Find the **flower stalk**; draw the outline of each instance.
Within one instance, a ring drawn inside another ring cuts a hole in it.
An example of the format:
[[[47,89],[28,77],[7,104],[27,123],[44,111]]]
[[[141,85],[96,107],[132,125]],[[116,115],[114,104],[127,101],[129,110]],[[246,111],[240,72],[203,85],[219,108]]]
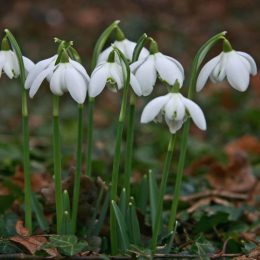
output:
[[[125,165],[124,182],[124,186],[126,190],[126,201],[128,201],[130,196],[131,190],[130,182],[132,170],[133,149],[134,136],[135,120],[136,102],[136,98],[134,94],[135,93],[131,93],[128,117],[128,121],[127,126],[128,124],[127,131],[126,148],[125,161]]]
[[[160,230],[162,217],[163,205],[163,198],[166,190],[168,177],[170,169],[172,157],[173,155],[174,147],[176,136],[175,134],[171,134],[170,140],[169,141],[168,148],[164,164],[161,182],[159,193],[157,209],[158,210],[156,216],[155,225],[153,234],[152,238],[152,242],[151,247],[153,255],[154,254],[156,250],[157,242]]]
[[[25,179],[25,186],[24,191],[25,189],[25,227],[28,229],[29,233],[32,233],[32,219],[31,196],[31,186],[30,165],[29,142],[29,130],[28,115],[27,92],[24,86],[26,77],[25,74],[25,68],[22,54],[19,46],[15,38],[11,32],[7,29],[5,29],[5,33],[13,48],[17,57],[20,73],[19,80],[20,78],[20,84],[22,88],[22,97],[21,101],[22,109],[22,114],[23,148],[23,167]]]
[[[55,190],[56,212],[57,230],[57,234],[61,234],[62,223],[63,207],[62,186],[61,165],[61,151],[60,136],[59,115],[59,97],[55,95],[53,97],[53,156],[54,170]]]
[[[171,231],[174,229],[174,225],[176,222],[176,217],[179,199],[181,187],[183,173],[186,155],[188,138],[189,131],[190,125],[190,121],[191,120],[187,119],[183,127],[181,139],[180,150],[180,157],[178,161],[175,186],[174,195],[171,208],[170,217],[168,225],[168,230]],[[199,68],[208,52],[219,40],[223,40],[226,32],[222,32],[210,38],[206,43],[204,43],[197,53],[193,62],[190,81],[188,95],[188,99],[192,99],[195,91]]]
[[[78,205],[80,193],[80,178],[81,174],[82,156],[82,152],[83,132],[83,104],[79,104],[78,107],[78,131],[77,148],[76,171],[75,175],[74,184],[72,213],[72,229],[73,235],[76,231],[77,225]]]
[[[120,111],[117,127],[115,148],[113,164],[112,173],[111,199],[111,201],[116,201],[117,196],[118,180],[119,171],[121,155],[121,146],[122,140],[123,130],[126,114],[127,102],[128,92],[130,81],[130,69],[128,63],[126,59],[123,55],[121,51],[116,48],[115,47],[115,51],[118,55],[126,68],[126,76],[124,73],[124,85],[123,96]],[[110,213],[110,222],[111,242],[111,246],[112,254],[116,254],[118,250],[116,224],[115,214],[113,212],[112,208],[112,204],[111,202]]]

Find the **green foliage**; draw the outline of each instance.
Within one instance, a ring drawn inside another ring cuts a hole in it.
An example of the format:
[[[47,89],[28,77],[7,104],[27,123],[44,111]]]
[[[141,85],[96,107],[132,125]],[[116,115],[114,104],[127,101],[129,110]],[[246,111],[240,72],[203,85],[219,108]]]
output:
[[[84,250],[86,250],[88,247],[88,243],[85,241],[78,241],[78,239],[76,236],[72,235],[54,235],[50,237],[49,242],[43,245],[42,249],[53,248],[57,248],[60,252],[62,255],[69,256],[73,256]]]

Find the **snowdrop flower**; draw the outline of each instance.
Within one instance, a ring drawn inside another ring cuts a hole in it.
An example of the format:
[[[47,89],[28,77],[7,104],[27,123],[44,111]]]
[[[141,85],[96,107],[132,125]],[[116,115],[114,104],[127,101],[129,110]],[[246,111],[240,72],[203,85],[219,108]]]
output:
[[[109,87],[112,91],[116,92],[121,89],[122,89],[124,85],[124,81],[122,65],[115,62],[115,53],[116,52],[112,51],[109,56],[107,61],[103,62],[100,63],[95,69],[92,73],[91,76],[89,86],[89,96],[91,97],[95,97],[100,94],[107,84],[107,82]],[[135,76],[131,73],[130,76],[130,85],[135,93],[135,94],[139,96],[142,95],[142,91],[140,85]]]
[[[113,52],[113,46],[117,47],[124,55],[129,61],[131,61],[136,44],[136,43],[125,38],[125,37],[122,31],[121,31],[118,27],[116,31],[117,35],[117,39],[111,46],[107,48],[99,55],[97,63],[99,64],[102,62],[107,61],[108,57],[112,50]],[[142,59],[143,59],[149,55],[149,53],[147,49],[145,48],[143,48],[140,54],[139,58]],[[120,63],[119,59],[120,58],[116,57],[116,62]]]
[[[2,42],[2,48],[0,52],[0,76],[1,78],[2,70],[10,79],[19,77],[20,74],[20,70],[18,60],[16,55],[14,51],[10,50],[8,41],[5,37]],[[35,64],[29,59],[23,56],[23,60],[25,68],[25,72],[26,74],[34,68]]]
[[[196,90],[201,91],[209,77],[213,83],[217,83],[222,81],[226,78],[230,85],[235,89],[242,92],[246,90],[248,87],[250,79],[250,75],[256,75],[257,73],[256,63],[252,57],[246,53],[233,50],[230,44],[227,40],[224,40],[224,50],[217,56],[206,63],[200,72],[197,81]]]
[[[168,126],[171,133],[173,134],[177,132],[182,126],[185,120],[190,116],[198,128],[202,130],[206,130],[206,121],[203,113],[201,109],[197,104],[181,95],[180,93],[168,93],[167,95],[161,96],[154,99],[147,104],[144,109],[141,116],[141,123],[147,123],[151,121],[159,122],[161,123],[164,119]]]
[[[142,89],[143,95],[145,96],[149,95],[152,91],[157,79],[157,74],[161,80],[169,85],[173,85],[177,79],[181,86],[184,80],[184,70],[181,64],[175,59],[171,57],[162,54],[158,49],[157,45],[155,41],[152,41],[150,49],[150,55],[143,59],[133,63],[130,67],[132,71],[136,77]]]
[[[31,98],[33,98],[45,78],[50,82],[50,88],[53,94],[59,96],[63,95],[63,93],[68,91],[72,97],[76,102],[80,104],[84,103],[86,96],[89,77],[86,71],[83,66],[79,63],[69,58],[64,50],[60,62],[61,63],[56,64],[57,55],[45,60],[38,62],[33,70],[29,74],[26,80],[25,85],[26,89],[30,89],[29,94]]]

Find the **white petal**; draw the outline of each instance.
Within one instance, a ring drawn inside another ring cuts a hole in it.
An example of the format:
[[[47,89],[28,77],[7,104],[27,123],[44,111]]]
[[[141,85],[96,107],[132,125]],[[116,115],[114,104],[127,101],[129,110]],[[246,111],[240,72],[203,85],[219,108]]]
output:
[[[25,88],[28,89],[30,88],[32,83],[39,74],[40,73],[47,68],[50,64],[56,60],[57,56],[58,55],[55,55],[50,58],[43,60],[37,63],[34,68],[30,71],[26,79],[25,84]],[[54,64],[53,65],[54,67]]]
[[[174,93],[169,95],[171,95],[171,97],[165,106],[165,117],[166,117],[170,120],[178,120],[176,121],[183,120],[183,119],[185,115],[185,106],[183,105],[181,97],[182,97],[181,94]]]
[[[184,97],[182,97],[182,100],[192,119],[199,129],[200,128],[202,130],[206,130],[206,121],[203,112],[199,106],[194,102]]]
[[[137,96],[141,96],[142,94],[142,90],[140,85],[134,74],[131,73],[130,76],[130,84],[133,90]]]
[[[136,70],[148,59],[146,58],[144,59],[139,59],[139,60],[135,62],[130,65],[130,70],[134,73],[136,73]]]
[[[201,91],[205,84],[208,79],[208,78],[215,67],[220,60],[220,55],[218,55],[218,56],[212,59],[204,65],[199,74],[197,79],[196,90],[197,92]]]
[[[2,50],[1,52],[0,50],[0,78],[2,73],[2,72],[4,64],[5,64],[5,57]]]
[[[28,58],[23,56],[23,60],[25,68],[26,75],[27,74],[35,67],[34,61],[33,63],[29,58],[28,60]]]
[[[250,72],[252,75],[256,75],[257,73],[257,67],[255,62],[253,58],[248,54],[244,52],[237,51],[237,53],[247,60],[249,62],[251,70]]]
[[[103,63],[102,65],[97,67],[93,72],[90,79],[89,88],[89,96],[91,97],[95,97],[101,93],[105,86],[109,75],[109,64],[107,63]]]
[[[53,71],[53,67],[49,68],[48,68],[42,71],[34,80],[31,85],[29,94],[31,98],[33,97],[38,90],[40,86],[43,81],[48,75],[50,73]]]
[[[12,51],[3,51],[3,54],[5,58],[5,63],[3,67],[3,70],[7,76],[11,79],[15,76],[14,71],[15,56],[14,55]]]
[[[165,55],[164,56],[166,57],[177,65],[177,66],[182,73],[184,79],[184,71],[183,67],[180,62],[172,57]]]
[[[157,53],[153,56],[155,56],[155,66],[161,79],[171,85],[173,85],[174,84],[177,79],[182,87],[184,78],[183,77],[183,73],[174,62],[166,57],[162,54],[161,53]]]
[[[76,70],[80,72],[84,79],[85,78],[87,82],[88,84],[90,79],[88,74],[84,67],[78,62],[74,61],[75,60],[70,59],[69,63],[70,61],[70,63]]]
[[[67,89],[72,97],[77,103],[82,104],[84,103],[86,96],[87,91],[87,87],[86,82],[82,75],[73,67],[68,66],[66,70],[67,70],[65,76],[65,81],[67,88]]]
[[[141,123],[147,123],[155,119],[155,118],[159,113],[161,109],[162,109],[169,99],[170,97],[168,93],[167,95],[159,97],[156,98],[149,102],[145,107],[142,113],[141,118]]]
[[[56,95],[60,96],[63,95],[63,89],[62,84],[64,84],[64,80],[63,80],[65,73],[64,68],[65,70],[64,66],[60,66],[63,64],[59,64],[57,68],[53,74],[50,80],[50,89],[53,94]]]
[[[110,63],[110,74],[109,78],[110,77],[116,82],[118,89],[122,89],[123,87],[123,74],[122,69],[118,64],[114,63]]]
[[[100,64],[102,62],[107,61],[107,60],[109,56],[109,55],[113,49],[111,45],[110,47],[106,48],[103,52],[102,51],[98,58],[97,64]]]
[[[156,71],[154,62],[154,55],[150,55],[145,62],[141,65],[139,67],[136,71],[135,75],[142,89],[142,92],[144,96],[145,96],[149,95],[152,91],[155,84],[157,75],[156,76]]]
[[[127,59],[131,61],[132,59],[133,52],[136,45],[137,44],[133,42],[128,40],[129,39],[125,39],[121,41],[115,41],[114,45],[122,52]]]
[[[230,55],[227,61],[226,68],[227,79],[231,86],[237,90],[240,91],[244,91],[248,88],[249,82],[249,73],[244,63],[240,60],[240,56],[238,55],[235,52]]]
[[[171,133],[174,134],[181,128],[183,124],[183,120],[170,120],[167,118],[165,118],[165,120],[168,126]]]

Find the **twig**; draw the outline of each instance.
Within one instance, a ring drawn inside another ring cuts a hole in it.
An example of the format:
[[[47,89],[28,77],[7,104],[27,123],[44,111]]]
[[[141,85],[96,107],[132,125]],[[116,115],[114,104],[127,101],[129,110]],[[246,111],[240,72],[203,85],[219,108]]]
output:
[[[213,196],[217,196],[225,198],[234,199],[245,200],[249,197],[248,196],[247,194],[243,194],[237,193],[221,190],[207,190],[205,191],[181,197],[181,200],[185,202],[192,200],[196,200],[204,197]]]

